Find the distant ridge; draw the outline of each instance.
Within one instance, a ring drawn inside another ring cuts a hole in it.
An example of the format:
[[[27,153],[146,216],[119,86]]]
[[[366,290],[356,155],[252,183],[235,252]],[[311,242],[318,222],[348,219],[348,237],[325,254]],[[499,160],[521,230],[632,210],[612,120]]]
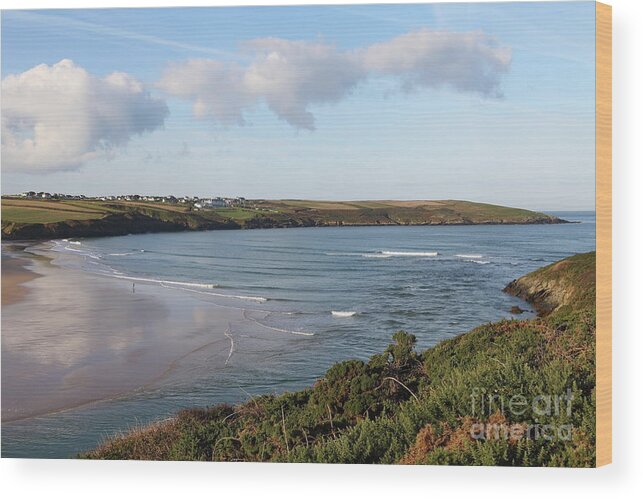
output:
[[[189,204],[113,200],[109,201],[89,199],[78,200],[26,199],[14,197],[2,197],[2,238],[9,240],[49,239],[75,237],[99,237],[143,233],[236,229],[344,226],[435,225],[550,224],[567,223],[564,219],[538,212],[489,204],[455,200],[377,201],[246,200],[240,206],[205,209]]]

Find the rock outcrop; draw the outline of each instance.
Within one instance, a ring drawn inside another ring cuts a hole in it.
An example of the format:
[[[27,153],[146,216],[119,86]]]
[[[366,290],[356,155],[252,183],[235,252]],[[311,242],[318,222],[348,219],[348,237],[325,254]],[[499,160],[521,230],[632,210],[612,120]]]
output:
[[[595,274],[595,252],[578,254],[532,272],[509,283],[504,289],[505,292],[518,297],[532,304],[536,309],[539,315],[543,316],[566,306],[575,306],[580,302],[586,304],[595,300],[594,284]]]
[[[241,227],[234,221],[223,222],[198,218],[193,216],[177,217],[173,219],[164,219],[137,212],[126,213],[112,214],[98,219],[82,220],[72,220],[49,223],[35,223],[31,224],[7,223],[2,226],[2,238],[8,240],[29,240],[52,239],[79,237],[93,237],[114,236],[155,232],[173,232],[194,230],[237,229]]]

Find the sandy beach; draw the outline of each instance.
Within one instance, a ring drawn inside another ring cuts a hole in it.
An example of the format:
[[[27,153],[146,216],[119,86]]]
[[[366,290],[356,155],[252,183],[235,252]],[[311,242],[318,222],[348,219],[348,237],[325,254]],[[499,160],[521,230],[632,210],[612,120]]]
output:
[[[7,422],[50,413],[153,388],[161,383],[178,383],[194,371],[224,369],[243,344],[244,339],[237,336],[241,330],[246,338],[252,336],[251,331],[242,331],[252,325],[241,308],[221,306],[198,299],[188,293],[138,282],[134,291],[130,281],[109,278],[53,264],[49,259],[3,251],[2,280],[3,284],[2,331],[2,421]]]
[[[2,306],[14,304],[20,302],[27,294],[29,290],[24,284],[40,276],[26,268],[29,260],[13,256],[8,253],[3,253],[2,260],[2,298],[1,300]]]

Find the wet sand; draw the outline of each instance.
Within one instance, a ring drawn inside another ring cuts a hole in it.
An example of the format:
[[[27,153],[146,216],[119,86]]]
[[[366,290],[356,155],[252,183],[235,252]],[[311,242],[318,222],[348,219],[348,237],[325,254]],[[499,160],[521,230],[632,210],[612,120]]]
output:
[[[182,369],[219,369],[225,367],[234,351],[229,329],[231,323],[247,323],[243,310],[218,306],[196,299],[184,292],[138,283],[134,293],[130,282],[108,278],[52,264],[47,258],[31,257],[3,257],[2,275],[3,289],[2,324],[2,421],[7,422],[63,410],[145,389],[172,378]],[[34,272],[25,269],[27,264]],[[199,366],[189,364],[199,361]]]
[[[12,305],[19,302],[26,297],[29,290],[24,284],[40,276],[26,268],[29,261],[26,259],[11,255],[3,252],[1,269],[2,295],[1,302],[2,306]]]

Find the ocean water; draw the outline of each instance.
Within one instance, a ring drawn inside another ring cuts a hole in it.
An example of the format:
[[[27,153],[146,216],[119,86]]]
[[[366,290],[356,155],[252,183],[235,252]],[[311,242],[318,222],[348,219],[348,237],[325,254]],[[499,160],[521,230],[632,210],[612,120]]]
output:
[[[250,394],[275,393],[303,388],[322,376],[332,363],[351,358],[365,359],[385,348],[394,332],[403,329],[416,335],[421,350],[486,322],[512,317],[509,311],[514,304],[529,309],[529,305],[501,292],[509,281],[571,254],[595,250],[595,215],[589,212],[566,212],[554,214],[581,223],[558,225],[309,228],[152,234],[95,239],[57,241],[45,251],[54,257],[54,264],[96,275],[128,293],[146,293],[179,309],[193,302],[214,315],[185,328],[186,341],[201,341],[199,334],[217,334],[216,339],[181,356],[165,374],[125,394],[63,410],[3,423],[2,457],[70,457],[97,444],[102,438],[135,425],[169,416],[180,408],[244,401]],[[217,318],[226,311],[225,324]]]

